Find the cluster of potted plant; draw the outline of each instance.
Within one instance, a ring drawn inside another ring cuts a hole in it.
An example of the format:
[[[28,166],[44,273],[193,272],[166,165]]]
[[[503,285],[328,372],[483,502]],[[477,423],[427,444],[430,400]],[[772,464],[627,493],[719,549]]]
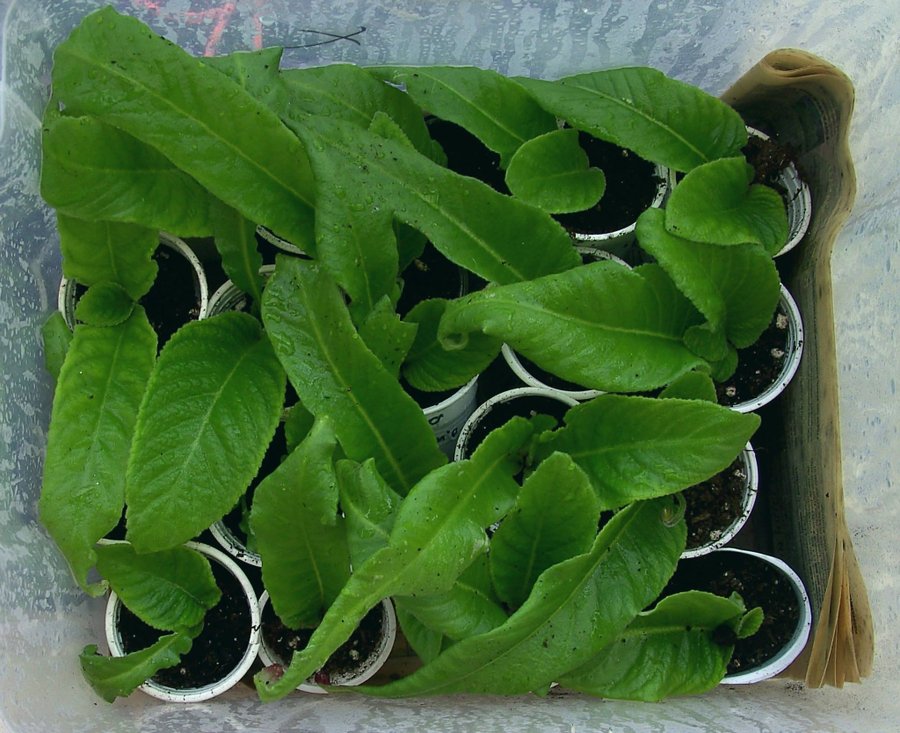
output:
[[[370,612],[391,598],[399,625],[424,665],[403,680],[355,688],[371,695],[542,692],[555,682],[609,698],[650,699],[708,689],[722,680],[735,643],[758,630],[766,609],[749,608],[739,594],[688,588],[663,595],[686,546],[683,491],[732,465],[759,424],[759,417],[717,404],[715,388],[736,370],[739,350],[754,344],[772,320],[782,290],[772,257],[787,240],[787,218],[778,193],[756,183],[740,151],[748,136],[741,117],[719,100],[649,68],[618,69],[547,81],[508,78],[482,69],[331,66],[280,71],[278,49],[198,60],[109,7],[88,16],[55,53],[52,96],[44,121],[43,196],[58,212],[66,275],[88,286],[77,306],[71,336],[54,320],[47,327],[48,362],[59,366],[39,512],[85,591],[96,596],[111,587],[124,608],[153,631],[121,656],[81,655],[86,678],[107,700],[126,693],[184,662],[220,600],[208,557],[188,543],[231,511],[255,483],[248,522],[270,607],[286,630],[308,630],[291,658],[268,664],[254,679],[263,700],[280,698],[317,675]],[[493,426],[466,455],[450,462],[422,406],[410,394],[463,395],[506,345],[545,371],[599,393],[556,418],[539,409]],[[603,200],[606,179],[579,145],[580,132],[683,176],[663,209],[651,206],[636,220],[635,237],[652,261],[631,268],[608,258],[585,264],[556,214],[589,210]],[[161,230],[186,238],[211,238],[243,305],[182,325],[157,352],[157,336],[140,301],[155,279],[152,255]],[[429,133],[427,114],[463,128],[496,154],[508,195],[446,166],[449,157]],[[403,292],[426,264],[431,250],[465,273],[470,293],[422,299],[398,310]],[[296,247],[264,275],[255,234],[260,225]],[[259,469],[280,422],[284,432],[284,457],[262,476]],[[125,512],[125,544],[105,542]],[[74,259],[99,263],[88,277],[69,268]]]

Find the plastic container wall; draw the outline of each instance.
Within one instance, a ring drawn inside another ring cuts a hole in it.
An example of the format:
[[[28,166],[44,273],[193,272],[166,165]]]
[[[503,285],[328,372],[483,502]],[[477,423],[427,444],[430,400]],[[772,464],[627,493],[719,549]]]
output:
[[[117,4],[195,54],[218,53],[273,44],[286,45],[284,65],[311,65],[340,60],[362,63],[466,63],[545,78],[616,65],[648,64],[718,94],[770,50],[786,46],[803,48],[836,64],[854,80],[858,92],[852,143],[860,186],[855,209],[836,246],[833,263],[841,396],[844,476],[848,518],[874,610],[879,647],[872,678],[843,690],[807,690],[783,680],[650,705],[607,702],[579,697],[495,699],[471,697],[385,702],[348,695],[291,699],[263,707],[250,689],[235,689],[213,703],[188,707],[166,706],[140,694],[108,706],[93,694],[81,677],[76,657],[84,646],[102,639],[102,600],[88,600],[76,589],[58,552],[35,519],[52,386],[41,363],[40,324],[54,307],[61,268],[52,212],[40,200],[38,182],[40,115],[47,98],[52,50],[84,14],[100,4],[83,0],[0,0],[2,31],[0,77],[0,640],[0,731],[26,732],[135,731],[413,731],[513,730],[517,731],[682,730],[689,731],[889,730],[900,717],[895,681],[900,675],[897,592],[900,563],[894,546],[900,498],[891,488],[897,478],[896,380],[895,306],[900,300],[895,271],[900,230],[898,172],[889,159],[896,147],[891,113],[899,111],[897,3],[728,0],[543,1],[467,2],[289,0],[133,0]]]

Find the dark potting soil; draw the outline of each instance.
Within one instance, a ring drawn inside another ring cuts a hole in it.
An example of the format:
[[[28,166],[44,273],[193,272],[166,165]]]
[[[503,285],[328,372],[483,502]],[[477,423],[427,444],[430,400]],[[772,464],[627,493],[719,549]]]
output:
[[[441,254],[431,243],[427,243],[423,251],[401,274],[403,285],[396,309],[400,317],[404,316],[420,301],[433,298],[455,299],[466,291],[468,280],[467,273]]]
[[[158,344],[160,349],[177,329],[189,321],[198,319],[200,309],[200,292],[195,271],[190,262],[178,252],[165,245],[158,247],[154,255],[159,271],[152,287],[139,301],[146,311],[148,319],[158,335]]]
[[[470,458],[477,447],[491,431],[503,425],[514,416],[529,418],[539,414],[549,415],[561,424],[569,406],[561,401],[542,395],[526,395],[495,404],[482,418],[469,435],[464,458]]]
[[[225,677],[240,663],[249,642],[251,618],[247,597],[239,581],[214,560],[211,564],[214,577],[222,593],[222,598],[216,606],[207,612],[202,633],[193,641],[191,650],[182,657],[178,665],[157,672],[151,679],[159,684],[177,689],[193,689],[213,683]],[[149,647],[164,634],[141,621],[123,605],[120,609],[119,626],[124,650],[129,653]]]
[[[726,597],[735,592],[741,595],[748,610],[758,606],[762,608],[765,616],[759,631],[751,637],[734,641],[726,629],[722,630],[722,643],[735,643],[734,652],[727,668],[727,674],[734,674],[756,668],[773,657],[792,637],[800,618],[800,611],[797,598],[791,585],[780,571],[756,557],[733,552],[714,552],[707,555],[680,561],[678,569],[662,595],[667,595],[692,589],[702,590]]]
[[[385,619],[383,605],[379,603],[369,611],[349,639],[334,652],[325,664],[314,676],[314,681],[319,684],[328,685],[337,676],[349,676],[360,667],[360,661],[370,658],[377,650],[381,641]],[[294,652],[305,648],[315,629],[291,629],[282,623],[275,613],[270,601],[263,609],[261,623],[261,631],[264,643],[278,663],[289,664]]]
[[[598,204],[583,212],[555,215],[556,219],[570,232],[587,234],[613,232],[633,224],[638,216],[652,204],[661,181],[656,173],[655,165],[641,158],[630,151],[580,132],[579,143],[588,155],[590,165],[603,171],[606,178],[606,189]]]
[[[783,198],[787,198],[787,192],[779,181],[782,171],[795,162],[796,156],[791,149],[776,142],[772,139],[766,140],[751,134],[742,151],[747,161],[755,170],[753,183],[767,185],[778,191]]]
[[[488,148],[475,136],[459,125],[439,118],[432,117],[427,120],[428,128],[432,138],[440,144],[447,157],[447,168],[459,174],[478,179],[501,193],[508,195],[510,192],[505,182],[505,174],[500,165],[500,156]]]
[[[686,502],[685,518],[688,530],[687,549],[694,549],[719,540],[724,532],[741,516],[743,498],[747,477],[746,468],[740,455],[729,467],[707,480],[687,489],[682,493]]]
[[[717,399],[719,404],[731,406],[754,399],[778,380],[785,363],[789,333],[789,318],[780,303],[769,325],[756,342],[747,348],[738,350],[738,365],[734,374],[726,380],[716,384]]]

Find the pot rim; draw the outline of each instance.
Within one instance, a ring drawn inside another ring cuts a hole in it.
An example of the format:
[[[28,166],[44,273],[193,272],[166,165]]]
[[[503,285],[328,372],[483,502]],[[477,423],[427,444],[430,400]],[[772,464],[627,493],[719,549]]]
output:
[[[361,685],[373,676],[385,663],[391,654],[396,639],[397,629],[397,622],[393,604],[390,598],[385,598],[380,601],[383,608],[383,631],[377,653],[374,658],[370,657],[371,662],[358,674],[348,677],[341,677],[334,685],[348,687]],[[266,666],[282,663],[270,651],[265,642],[262,631],[262,624],[260,620],[259,645],[258,658]],[[313,682],[306,681],[296,687],[301,691],[316,694],[327,694],[328,690]],[[259,598],[258,606],[260,618],[269,599],[269,592],[265,589]]]
[[[197,688],[179,689],[160,684],[149,679],[138,687],[143,692],[162,701],[182,703],[199,702],[211,699],[230,689],[239,682],[248,671],[256,659],[260,645],[260,617],[257,597],[250,581],[237,564],[221,550],[196,541],[189,541],[183,545],[204,555],[211,560],[220,564],[238,580],[244,591],[250,611],[250,630],[248,643],[240,662],[222,679]],[[122,604],[115,592],[111,590],[105,613],[105,629],[107,642],[111,656],[121,657],[125,655],[117,625],[120,609]]]
[[[256,234],[273,246],[285,252],[293,255],[308,256],[306,252],[289,241],[277,235],[273,231],[262,225],[256,226]]]
[[[786,287],[782,283],[779,303],[785,311],[788,318],[788,338],[786,346],[787,357],[776,380],[757,396],[731,406],[729,408],[742,413],[753,412],[766,405],[782,393],[794,377],[799,367],[803,351],[804,338],[802,318],[796,302]]]
[[[546,388],[525,386],[506,390],[495,395],[488,399],[476,408],[466,421],[461,430],[455,448],[453,459],[455,461],[463,460],[470,435],[481,420],[496,404],[527,396],[542,396],[557,400],[571,407],[580,404],[574,398],[558,390]]]
[[[159,243],[177,251],[190,263],[194,271],[200,298],[199,309],[197,320],[201,320],[208,317],[211,300],[208,289],[208,285],[203,265],[192,249],[180,238],[167,232],[159,231]],[[77,302],[75,298],[75,280],[63,276],[60,281],[57,297],[57,309],[62,313],[65,323],[73,331],[75,324],[75,307]]]
[[[728,527],[724,529],[720,537],[695,548],[685,550],[681,555],[681,559],[688,559],[708,554],[726,545],[737,535],[747,522],[757,500],[759,478],[758,465],[753,447],[749,441],[740,454],[745,469],[746,475],[740,514]]]

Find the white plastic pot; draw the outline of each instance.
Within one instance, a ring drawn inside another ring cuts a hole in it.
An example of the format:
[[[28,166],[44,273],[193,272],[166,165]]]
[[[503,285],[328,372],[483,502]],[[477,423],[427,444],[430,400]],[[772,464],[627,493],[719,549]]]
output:
[[[219,520],[208,528],[210,532],[221,547],[226,552],[232,557],[251,566],[258,567],[262,567],[262,561],[260,556],[256,553],[249,550],[243,541],[231,531],[231,530],[223,521]]]
[[[799,611],[798,623],[792,635],[780,651],[762,665],[739,673],[725,676],[721,684],[750,684],[769,679],[784,671],[800,654],[806,646],[812,626],[812,612],[808,594],[802,581],[795,571],[782,560],[776,557],[752,551],[733,548],[722,548],[716,552],[744,554],[755,557],[771,565],[790,585],[796,595]]]
[[[337,686],[358,686],[372,677],[385,663],[391,654],[397,633],[397,623],[393,603],[388,599],[383,599],[381,603],[383,611],[383,626],[379,643],[373,654],[364,659],[360,659],[358,667],[351,672],[334,676],[329,684]],[[287,665],[291,660],[280,659],[266,644],[261,630],[260,633],[259,659],[266,667],[275,664]],[[297,690],[317,694],[326,694],[327,690],[313,682],[307,681],[298,685]],[[260,618],[269,599],[268,591],[264,591],[259,599],[259,610]]]
[[[776,258],[791,250],[800,242],[807,231],[811,221],[812,205],[810,190],[805,182],[801,178],[795,165],[791,162],[780,174],[779,183],[783,189],[783,198],[785,203],[788,219],[788,239],[784,247],[775,254]],[[763,140],[770,140],[769,136],[761,131],[747,125],[748,134]]]
[[[627,256],[628,250],[635,240],[636,221],[627,226],[612,232],[594,233],[573,233],[572,238],[579,244],[587,245],[601,249],[622,257]],[[658,208],[662,207],[669,193],[675,184],[675,175],[674,171],[658,164],[655,168],[655,174],[659,179],[655,195],[649,208]]]
[[[461,430],[454,452],[454,460],[462,460],[467,457],[470,439],[476,428],[497,405],[527,397],[542,397],[558,401],[568,408],[578,404],[577,400],[557,390],[535,387],[521,387],[505,391],[495,395],[480,405],[470,416]]]
[[[685,559],[705,555],[728,544],[738,533],[746,523],[751,513],[756,501],[758,490],[758,466],[752,446],[749,441],[740,456],[745,476],[744,490],[741,505],[741,513],[732,524],[722,530],[721,535],[696,548],[688,549],[682,553],[681,558]]]
[[[730,408],[742,413],[752,412],[764,406],[781,394],[796,374],[802,355],[804,338],[802,320],[797,304],[784,285],[782,285],[779,304],[787,316],[788,320],[787,329],[788,333],[785,351],[785,359],[780,373],[774,382],[757,396],[734,405]]]
[[[260,643],[260,615],[257,597],[250,581],[236,563],[220,550],[198,542],[188,542],[184,545],[203,554],[211,561],[219,564],[238,580],[245,593],[250,615],[250,625],[247,644],[240,661],[224,678],[199,688],[179,689],[160,684],[151,679],[147,681],[138,688],[150,696],[164,701],[181,703],[200,702],[213,698],[227,691],[240,681],[249,670],[258,655]],[[111,655],[117,657],[126,655],[118,628],[118,619],[122,605],[117,595],[111,591],[106,609],[105,620],[106,636]]]
[[[477,386],[477,376],[438,404],[423,409],[426,418],[437,440],[439,448],[450,458],[452,458],[458,437],[464,424],[476,408]]]
[[[200,299],[197,320],[206,318],[208,314],[210,301],[206,276],[203,266],[191,248],[181,239],[175,236],[164,232],[159,232],[159,239],[160,243],[178,252],[191,264],[195,274],[195,280]],[[76,281],[63,277],[60,282],[57,305],[58,309],[62,314],[67,325],[70,329],[74,329],[75,323],[75,309],[77,302]]]
[[[259,225],[256,229],[256,234],[268,243],[282,251],[293,255],[302,256],[307,256],[306,252],[287,240],[280,237],[265,226]]]

